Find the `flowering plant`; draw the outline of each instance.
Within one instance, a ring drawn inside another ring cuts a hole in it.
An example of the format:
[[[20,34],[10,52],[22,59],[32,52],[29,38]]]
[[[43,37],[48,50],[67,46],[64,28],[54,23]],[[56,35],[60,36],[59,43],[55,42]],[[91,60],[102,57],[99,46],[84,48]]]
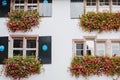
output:
[[[5,75],[13,78],[14,79],[19,79],[20,80],[21,78],[25,78],[32,74],[37,74],[41,72],[42,66],[38,60],[32,57],[28,57],[24,58],[19,56],[15,56],[17,57],[10,58],[6,60],[5,59],[5,64],[6,64],[4,68],[5,70]]]
[[[18,10],[12,10],[12,11],[8,13],[8,17],[9,19],[7,23],[7,26],[9,30],[13,32],[18,31],[27,31],[31,29],[33,27],[37,26],[39,23],[40,17],[38,12],[37,11],[37,10],[28,11]]]
[[[106,31],[110,31],[115,30],[113,31],[118,31],[120,27],[120,13],[102,13],[98,12],[100,13],[89,12],[89,13],[83,15],[80,20],[81,25],[79,26],[83,27],[81,28],[87,31],[91,31],[89,32],[93,31],[97,31],[99,32]]]
[[[82,57],[74,57],[71,63],[70,68],[69,68],[72,75],[78,77],[81,75],[87,77],[85,76],[95,75],[99,75],[104,74],[110,76],[119,75],[120,77],[120,57],[111,57],[113,58],[105,57],[97,57],[89,56],[86,56]]]

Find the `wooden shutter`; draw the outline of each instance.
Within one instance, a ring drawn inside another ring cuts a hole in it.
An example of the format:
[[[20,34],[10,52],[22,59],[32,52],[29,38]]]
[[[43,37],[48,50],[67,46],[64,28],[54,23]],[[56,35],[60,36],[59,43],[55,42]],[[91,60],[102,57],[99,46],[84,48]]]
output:
[[[5,49],[3,50],[5,51],[0,51],[0,64],[3,64],[4,59],[7,59],[8,57],[8,37],[0,37],[0,46],[3,45]]]
[[[43,36],[39,37],[39,43],[38,41],[39,45],[39,51],[38,55],[41,60],[41,63],[44,64],[51,64],[51,36]],[[46,50],[43,50],[43,48],[45,45]]]

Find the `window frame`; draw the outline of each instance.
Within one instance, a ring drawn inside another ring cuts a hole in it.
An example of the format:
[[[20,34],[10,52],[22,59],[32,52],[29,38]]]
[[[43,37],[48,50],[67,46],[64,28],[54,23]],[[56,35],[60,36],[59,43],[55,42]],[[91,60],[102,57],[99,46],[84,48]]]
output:
[[[84,48],[85,50],[85,41],[82,39],[73,39],[72,42],[73,46],[72,50],[73,52],[73,56],[77,56],[76,51],[76,44],[81,43],[83,44],[83,57],[85,54],[84,55],[85,51]]]
[[[14,50],[23,50],[23,54],[22,52],[23,55],[21,56],[26,57],[27,55],[27,50],[35,50],[36,52],[35,56],[37,59],[38,55],[38,39],[39,39],[38,35],[32,35],[18,34],[11,34],[9,37],[9,50],[8,54],[9,52],[8,57],[13,57],[14,56],[13,53]],[[23,39],[23,48],[22,49],[18,48],[14,48],[13,43],[14,45],[14,41],[17,37],[19,39],[17,40],[22,39]],[[34,40],[32,39],[36,40],[36,48],[27,48],[27,40]]]

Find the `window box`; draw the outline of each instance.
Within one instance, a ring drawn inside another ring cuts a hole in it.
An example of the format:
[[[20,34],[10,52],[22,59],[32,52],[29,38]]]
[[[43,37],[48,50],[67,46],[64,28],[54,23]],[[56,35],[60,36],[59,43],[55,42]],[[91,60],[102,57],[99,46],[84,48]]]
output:
[[[7,77],[11,77],[16,80],[16,79],[19,80],[22,78],[25,78],[33,74],[39,74],[41,72],[42,68],[42,66],[38,60],[31,56],[32,57],[28,57],[24,58],[20,56],[15,56],[17,57],[10,58],[5,60],[5,65],[4,70],[5,68],[5,74]]]
[[[28,11],[18,10],[13,10],[10,12],[9,12],[8,16],[9,14],[9,19],[7,23],[7,26],[9,30],[13,32],[18,31],[28,31],[32,29],[32,27],[34,27],[38,26],[38,25],[40,21],[40,17],[38,12],[37,11],[37,10]]]
[[[71,63],[70,68],[69,66],[70,72],[72,75],[73,76],[77,77],[82,76],[86,77],[94,75],[100,75],[104,74],[108,76],[113,76],[118,75],[119,77],[120,73],[120,64],[119,60],[120,62],[120,57],[111,57],[113,58],[106,57],[102,57],[104,56],[100,57],[87,56],[81,57],[76,56],[72,59]]]
[[[100,32],[105,31],[118,31],[120,28],[120,24],[119,20],[120,22],[119,16],[120,18],[120,13],[106,13],[108,12],[104,13],[98,13],[90,12],[88,13],[83,15],[80,20],[80,28],[81,26],[83,30],[91,32],[92,31],[96,31]]]

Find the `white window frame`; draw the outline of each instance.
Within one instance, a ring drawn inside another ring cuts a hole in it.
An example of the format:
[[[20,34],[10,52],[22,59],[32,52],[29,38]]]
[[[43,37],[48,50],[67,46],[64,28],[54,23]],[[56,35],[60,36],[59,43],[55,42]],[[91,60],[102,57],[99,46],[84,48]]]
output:
[[[38,55],[38,35],[28,35],[22,34],[24,35],[20,34],[13,34],[9,36],[9,53],[8,57],[13,57],[13,50],[23,50],[23,57],[26,57],[27,54],[26,53],[27,50],[35,50],[36,52],[35,58],[36,57],[37,59]],[[23,48],[15,48],[13,47],[14,41],[14,39],[17,39],[15,38],[19,39],[23,39]],[[34,40],[32,39],[36,40],[36,48],[27,48],[27,40]]]

